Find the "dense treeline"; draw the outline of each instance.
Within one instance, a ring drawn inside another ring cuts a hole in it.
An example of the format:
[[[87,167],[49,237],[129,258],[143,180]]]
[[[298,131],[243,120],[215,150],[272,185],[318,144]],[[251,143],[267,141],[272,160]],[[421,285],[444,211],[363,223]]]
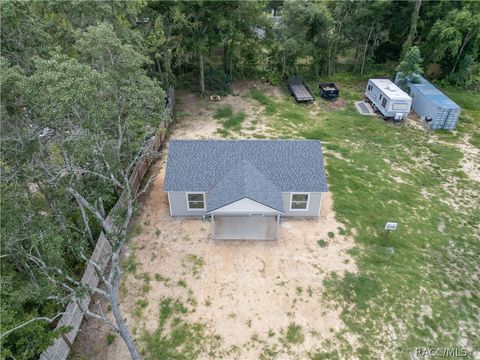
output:
[[[142,153],[144,141],[152,136],[160,120],[167,119],[164,90],[172,84],[202,91],[226,92],[234,79],[260,77],[277,84],[295,72],[314,78],[329,76],[339,71],[366,73],[384,64],[391,70],[414,45],[417,59],[423,56],[423,68],[428,77],[480,91],[480,2],[410,1],[358,1],[320,2],[274,0],[269,2],[235,1],[175,1],[155,2],[133,1],[54,1],[28,2],[6,1],[1,3],[1,114],[2,148],[1,208],[1,273],[1,324],[2,358],[28,359],[36,357],[59,334],[53,331],[54,323],[39,318],[54,318],[74,293],[84,291],[73,286],[80,276],[102,226],[102,220],[125,187],[130,166]],[[54,280],[46,268],[56,269]],[[65,282],[66,273],[75,278]]]

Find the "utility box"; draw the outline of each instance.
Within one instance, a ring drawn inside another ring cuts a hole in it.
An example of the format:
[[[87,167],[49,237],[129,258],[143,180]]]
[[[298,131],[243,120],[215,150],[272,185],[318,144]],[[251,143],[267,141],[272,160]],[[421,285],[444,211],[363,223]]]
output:
[[[387,79],[369,79],[365,93],[366,100],[371,103],[373,108],[381,113],[385,119],[393,119],[399,121],[405,119],[410,111],[412,100],[410,96],[391,81]]]
[[[424,78],[416,74],[419,83],[407,83],[409,93],[412,98],[412,109],[427,123],[429,128],[433,130],[442,129],[451,130],[455,128],[460,115],[461,109],[459,106]]]

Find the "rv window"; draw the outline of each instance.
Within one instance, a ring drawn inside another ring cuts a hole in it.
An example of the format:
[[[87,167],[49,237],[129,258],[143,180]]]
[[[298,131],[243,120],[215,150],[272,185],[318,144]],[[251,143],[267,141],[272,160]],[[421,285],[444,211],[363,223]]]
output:
[[[372,85],[368,85],[367,89],[368,87],[368,91],[371,91],[372,89]]]
[[[385,98],[383,98],[382,105],[385,109],[387,103],[387,99]]]
[[[382,100],[382,95],[381,93],[379,99]]]
[[[393,110],[407,110],[407,104],[403,103],[395,103],[397,104],[393,104]]]

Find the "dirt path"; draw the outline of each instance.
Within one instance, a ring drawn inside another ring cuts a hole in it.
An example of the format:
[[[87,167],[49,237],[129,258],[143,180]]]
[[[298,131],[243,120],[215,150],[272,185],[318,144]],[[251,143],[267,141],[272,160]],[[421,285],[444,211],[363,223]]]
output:
[[[122,308],[130,328],[138,334],[144,329],[151,331],[157,329],[159,316],[159,302],[165,298],[180,299],[186,303],[194,299],[196,311],[186,314],[186,321],[205,323],[209,332],[221,336],[220,351],[230,354],[225,358],[258,359],[265,347],[278,349],[277,359],[305,358],[307,352],[318,349],[323,341],[332,337],[343,328],[339,310],[331,309],[322,299],[323,279],[332,272],[356,271],[354,260],[346,252],[355,245],[353,240],[338,233],[342,225],[336,221],[330,193],[325,194],[322,204],[321,218],[312,220],[286,219],[282,223],[279,241],[211,241],[210,236],[210,224],[207,220],[170,218],[167,195],[163,191],[163,185],[166,153],[154,168],[158,175],[148,195],[144,200],[136,224],[142,228],[141,234],[131,240],[137,264],[136,274],[148,274],[150,289],[146,292],[142,289],[143,281],[137,276],[127,275],[122,286],[126,290],[122,300]],[[173,127],[171,138],[213,138],[218,124],[211,116],[198,114],[201,112],[213,113],[213,105],[208,111],[198,107],[198,103],[204,101],[191,94],[181,94],[178,111],[183,113],[181,120]],[[94,320],[90,320],[81,327],[83,333],[76,342],[76,355],[116,360],[129,359],[129,354],[120,338],[109,346],[105,345],[106,327]],[[304,335],[304,341],[284,348],[282,344],[286,329],[292,323],[299,324]],[[135,306],[140,298],[148,302],[140,317],[134,315]],[[229,96],[224,101],[234,107],[239,104],[238,97]],[[201,259],[201,266],[192,266],[188,259]],[[257,110],[251,110],[249,117],[258,116]],[[326,241],[320,247],[318,240]]]

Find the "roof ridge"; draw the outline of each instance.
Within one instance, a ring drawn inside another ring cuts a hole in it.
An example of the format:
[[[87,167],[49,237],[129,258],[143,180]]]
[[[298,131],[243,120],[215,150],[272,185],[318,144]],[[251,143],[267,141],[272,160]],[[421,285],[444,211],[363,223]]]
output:
[[[281,202],[281,191],[275,183],[267,177],[267,175],[255,166],[247,159],[242,159],[232,166],[229,171],[212,186],[208,191],[211,196],[207,196],[207,205],[212,198],[217,196],[219,190],[227,183],[236,183],[236,195],[234,198],[230,198],[228,203],[246,198],[279,211],[283,212],[283,205]],[[265,189],[270,189],[278,198],[278,203],[271,203],[262,198],[265,193],[269,191]],[[222,206],[227,205],[222,202]],[[219,207],[211,209],[214,210]]]

